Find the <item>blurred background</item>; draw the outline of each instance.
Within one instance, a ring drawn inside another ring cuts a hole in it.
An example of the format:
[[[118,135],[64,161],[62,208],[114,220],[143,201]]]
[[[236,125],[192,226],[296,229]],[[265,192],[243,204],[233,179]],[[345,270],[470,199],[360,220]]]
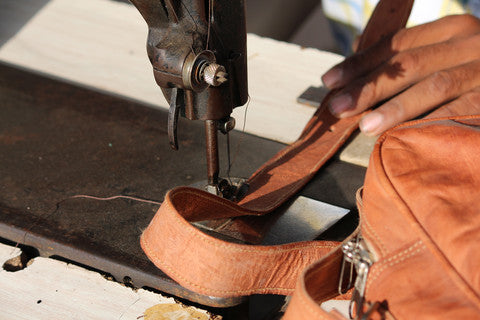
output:
[[[339,52],[334,39],[328,22],[323,13],[320,0],[247,0],[247,31],[249,32],[279,40],[294,43],[306,47],[310,47],[333,52]]]

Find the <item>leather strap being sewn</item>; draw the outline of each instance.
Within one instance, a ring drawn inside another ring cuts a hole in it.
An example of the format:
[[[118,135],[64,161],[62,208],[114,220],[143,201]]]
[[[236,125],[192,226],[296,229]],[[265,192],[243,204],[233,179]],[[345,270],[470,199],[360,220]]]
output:
[[[237,244],[223,241],[207,235],[190,224],[190,222],[227,218],[267,214],[279,206],[308,182],[315,173],[341,146],[358,125],[358,117],[339,120],[335,118],[325,109],[319,109],[311,128],[298,141],[282,150],[256,172],[249,180],[250,192],[240,203],[236,204],[201,190],[187,187],[176,188],[167,193],[166,198],[152,221],[141,237],[141,245],[150,260],[172,278],[188,289],[206,295],[220,297],[228,297],[262,293],[289,295],[293,293],[298,275],[306,267],[338,246],[338,242],[320,241],[303,242],[277,246],[258,246]]]

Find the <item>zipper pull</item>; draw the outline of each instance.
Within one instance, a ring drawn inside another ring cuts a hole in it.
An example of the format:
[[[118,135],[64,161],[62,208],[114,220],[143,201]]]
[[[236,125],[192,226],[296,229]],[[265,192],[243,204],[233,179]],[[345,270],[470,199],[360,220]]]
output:
[[[358,237],[350,241],[342,246],[345,261],[349,262],[354,265],[357,276],[355,282],[355,287],[350,304],[349,312],[352,319],[353,303],[356,305],[356,314],[357,318],[361,317],[363,313],[364,297],[368,273],[373,262],[369,252],[362,238]]]

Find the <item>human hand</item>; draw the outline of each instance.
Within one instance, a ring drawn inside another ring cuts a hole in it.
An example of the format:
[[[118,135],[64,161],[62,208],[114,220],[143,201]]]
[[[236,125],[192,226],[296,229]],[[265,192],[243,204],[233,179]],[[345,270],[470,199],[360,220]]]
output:
[[[368,48],[357,53],[335,66],[322,76],[323,83],[330,89],[335,89],[327,104],[333,114],[341,118],[352,116],[378,105],[378,107],[364,116],[360,122],[360,128],[366,135],[377,135],[399,123],[415,118],[435,109],[428,117],[476,114],[480,113],[480,20],[470,15],[447,16],[437,21],[407,29],[402,29],[393,36],[378,42]]]

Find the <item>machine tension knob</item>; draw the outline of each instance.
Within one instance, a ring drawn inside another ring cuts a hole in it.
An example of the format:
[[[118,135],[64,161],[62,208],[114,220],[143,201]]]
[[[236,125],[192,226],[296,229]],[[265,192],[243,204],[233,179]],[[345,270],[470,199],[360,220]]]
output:
[[[210,63],[210,64],[206,66],[203,70],[203,78],[206,83],[212,86],[219,86],[225,82],[227,81],[227,77],[228,75],[226,72],[226,68],[221,65],[219,65],[215,63]]]

